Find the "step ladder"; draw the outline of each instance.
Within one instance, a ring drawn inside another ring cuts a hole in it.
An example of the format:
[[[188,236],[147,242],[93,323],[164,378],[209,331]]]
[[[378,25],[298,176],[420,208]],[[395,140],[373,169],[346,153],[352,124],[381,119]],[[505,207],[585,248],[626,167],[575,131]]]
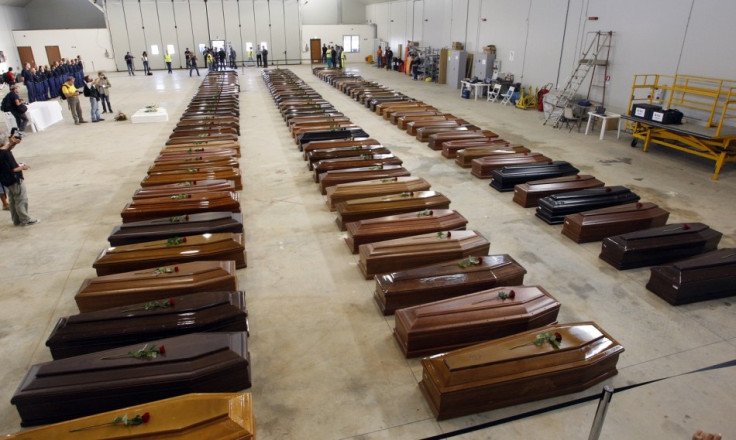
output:
[[[560,124],[563,117],[564,108],[568,106],[582,84],[585,80],[589,72],[597,66],[607,65],[612,35],[612,31],[604,32],[599,31],[593,33],[590,43],[580,59],[576,68],[566,83],[562,90],[555,94],[549,97],[552,108],[547,114],[543,125],[551,124],[553,128],[557,128]]]

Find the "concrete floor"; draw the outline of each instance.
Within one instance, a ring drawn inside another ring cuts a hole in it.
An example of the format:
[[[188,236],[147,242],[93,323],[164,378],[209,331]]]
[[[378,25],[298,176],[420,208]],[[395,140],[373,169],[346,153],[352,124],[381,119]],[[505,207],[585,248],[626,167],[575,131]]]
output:
[[[364,280],[338,229],[264,85],[259,71],[252,67],[241,74],[241,112],[244,188],[241,194],[249,267],[239,271],[240,288],[245,289],[251,329],[252,389],[258,439],[414,439],[444,433],[601,391],[601,383],[585,392],[436,423],[417,385],[422,373],[419,359],[405,360],[392,337],[393,317],[382,317],[373,299],[374,282]],[[20,420],[9,401],[30,365],[51,360],[45,341],[59,317],[77,313],[73,297],[83,280],[94,275],[92,264],[124,207],[168,136],[200,80],[177,70],[172,76],[157,71],[152,78],[111,72],[113,107],[130,115],[146,105],[157,104],[169,110],[170,122],[149,124],[107,121],[74,126],[65,107],[64,121],[43,132],[29,134],[14,152],[17,159],[32,166],[25,174],[32,216],[42,219],[39,225],[15,228],[6,213],[0,223],[1,290],[0,301],[0,354],[3,364],[0,386],[0,433],[15,432]],[[491,254],[509,253],[529,271],[524,283],[543,286],[562,303],[559,322],[595,321],[627,348],[618,361],[619,374],[606,382],[616,387],[680,374],[736,358],[736,323],[732,298],[674,307],[644,289],[650,271],[645,268],[619,272],[597,258],[601,243],[576,244],[560,234],[560,226],[548,226],[511,201],[511,193],[499,193],[454,164],[312,75],[308,66],[292,66],[292,70],[401,159],[413,175],[422,177],[452,200],[452,206],[492,243]],[[670,211],[670,222],[703,222],[725,234],[719,247],[735,247],[733,194],[736,189],[736,166],[726,165],[718,181],[711,180],[713,162],[654,146],[648,154],[629,146],[630,136],[608,132],[605,138],[541,126],[542,113],[460,98],[459,91],[362,65],[354,66],[365,76],[473,122],[554,159],[564,160],[608,183],[628,186],[643,198]],[[727,368],[672,378],[614,395],[601,438],[687,439],[698,429],[723,432],[726,438],[736,437],[736,369]],[[535,439],[586,438],[597,406],[594,401],[457,437],[464,439],[512,438]]]

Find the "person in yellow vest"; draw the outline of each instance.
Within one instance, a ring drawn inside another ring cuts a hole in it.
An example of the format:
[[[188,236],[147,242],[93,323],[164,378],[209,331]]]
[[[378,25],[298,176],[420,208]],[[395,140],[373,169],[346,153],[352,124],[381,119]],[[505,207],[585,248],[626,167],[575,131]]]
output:
[[[172,74],[172,60],[171,56],[168,51],[166,51],[164,57],[165,62],[169,74]]]
[[[345,69],[346,63],[346,57],[345,53],[344,48],[341,48],[340,53],[340,58],[341,64],[340,64],[342,69]]]
[[[206,55],[206,61],[209,67],[210,72],[215,70],[214,62],[214,58],[211,52],[209,50]]]
[[[74,120],[75,125],[88,122],[88,121],[83,120],[82,111],[78,95],[81,93],[75,88],[74,83],[75,79],[73,76],[69,76],[66,81],[62,86],[62,92],[66,98],[69,108]]]

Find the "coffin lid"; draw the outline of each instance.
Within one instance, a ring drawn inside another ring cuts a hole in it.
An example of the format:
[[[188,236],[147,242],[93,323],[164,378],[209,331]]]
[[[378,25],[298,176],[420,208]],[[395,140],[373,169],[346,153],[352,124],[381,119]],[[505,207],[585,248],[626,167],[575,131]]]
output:
[[[391,177],[380,179],[373,179],[361,181],[343,183],[333,186],[334,189],[345,189],[355,187],[359,187],[376,185],[380,186],[390,184],[402,183],[425,182],[425,179],[417,176],[399,176],[395,177]]]
[[[733,272],[736,272],[736,248],[724,248],[709,252],[708,252],[673,263],[673,267],[683,272],[688,271],[706,268],[726,267],[729,266],[733,267]]]
[[[171,286],[178,285],[187,286],[199,279],[212,274],[219,276],[224,274],[234,276],[236,268],[234,261],[194,261],[190,262],[169,265],[101,276],[86,279],[80,288],[80,292],[103,291],[109,290],[109,285],[134,282],[136,283],[128,288],[135,290],[139,289],[141,285],[164,284]],[[168,267],[174,271],[168,272]],[[116,290],[121,290],[118,286]]]
[[[242,222],[242,214],[235,214],[231,212],[206,212],[204,213],[198,213],[174,216],[149,220],[125,223],[119,226],[122,231],[132,228],[154,226],[161,225],[184,224],[206,223],[219,220],[234,218],[239,218]]]
[[[189,203],[200,204],[223,199],[234,200],[238,199],[237,193],[225,191],[210,191],[187,193],[185,187],[180,194],[188,196],[184,198],[178,198],[177,195],[139,199],[134,200],[126,205],[126,209],[132,209],[149,205],[174,204],[184,204]]]
[[[440,380],[446,387],[455,387],[470,383],[476,383],[486,385],[577,368],[590,365],[606,357],[623,352],[624,348],[615,340],[593,322],[576,323],[552,325],[464,348],[430,357],[428,360],[440,374]],[[562,336],[559,349],[547,342],[539,346],[532,344],[537,335],[545,332],[559,332]],[[513,348],[523,344],[530,344]]]
[[[484,272],[516,263],[509,255],[505,254],[500,255],[487,255],[481,256],[482,260],[481,264],[465,267],[461,267],[458,263],[465,259],[451,260],[437,264],[430,265],[386,274],[378,275],[381,277],[389,277],[395,282],[397,281],[429,278],[438,279],[442,277],[446,277],[448,282],[464,277],[468,274],[475,272]],[[453,235],[457,232],[461,231],[453,231]]]
[[[343,204],[347,207],[375,203],[385,203],[408,200],[429,199],[435,197],[443,197],[443,195],[436,191],[429,190],[427,191],[417,191],[409,192],[409,194],[401,193],[382,196],[370,197],[350,200],[339,203]]]
[[[375,218],[359,220],[362,225],[391,223],[394,228],[400,228],[399,223],[404,222],[413,222],[430,219],[436,220],[455,215],[462,217],[460,214],[453,210],[449,209],[433,209],[429,210],[418,211]],[[425,211],[429,211],[428,215],[424,215]]]
[[[697,223],[676,223],[623,234],[619,235],[620,238],[626,240],[653,239],[673,236],[692,235],[696,235],[711,228],[705,224],[695,222]]]
[[[395,155],[390,153],[386,154],[377,154],[370,153],[366,154],[354,156],[327,159],[319,160],[315,165],[315,169],[325,164],[345,162],[353,161],[372,160],[384,160],[396,158],[397,159]]]
[[[380,144],[355,144],[357,145],[338,147],[319,149],[314,149],[307,152],[308,156],[312,156],[318,154],[327,154],[344,152],[353,151],[357,152],[364,151],[368,151],[387,148]]]
[[[480,233],[474,230],[454,230],[452,231],[443,232],[444,236],[440,238],[439,233],[433,233],[423,234],[396,239],[383,241],[360,246],[369,246],[373,249],[370,253],[371,257],[379,257],[385,254],[393,255],[405,251],[409,253],[413,247],[420,246],[425,248],[436,245],[437,248],[444,248],[448,246],[462,248],[465,244],[474,242],[480,239],[488,242]]]
[[[403,169],[402,165],[375,165],[377,166],[362,167],[348,168],[333,170],[326,171],[324,174],[336,175],[338,173],[349,173],[369,171],[383,171]]]
[[[574,182],[580,182],[585,181],[596,180],[594,176],[588,175],[577,174],[575,175],[571,175],[552,178],[529,181],[525,183],[528,185],[530,191],[544,191],[546,186],[550,186],[557,187],[559,183]]]
[[[596,197],[607,194],[610,195],[626,194],[631,192],[629,189],[623,186],[605,186],[607,187],[593,188],[564,193],[554,194],[547,197],[559,203],[563,203],[567,200],[573,199],[576,200],[586,197]]]
[[[110,247],[106,250],[107,254],[124,254],[130,252],[134,252],[151,249],[175,249],[179,251],[178,253],[189,253],[194,248],[219,243],[234,242],[242,242],[242,234],[228,233],[215,233],[211,234],[207,234],[203,234],[180,237],[182,240],[181,244],[167,246],[168,240],[158,240],[135,244]]]
[[[180,188],[185,191],[188,188],[194,187],[213,186],[221,185],[232,184],[232,181],[225,179],[205,179],[201,180],[197,180],[167,184],[158,185],[150,186],[144,189],[150,190],[163,189],[176,189]]]

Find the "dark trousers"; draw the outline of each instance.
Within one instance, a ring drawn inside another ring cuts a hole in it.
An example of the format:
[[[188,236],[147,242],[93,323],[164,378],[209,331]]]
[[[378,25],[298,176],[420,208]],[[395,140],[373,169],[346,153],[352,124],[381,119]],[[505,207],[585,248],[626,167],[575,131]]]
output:
[[[196,70],[198,76],[200,76],[200,75],[197,64],[195,63],[191,63],[189,72],[190,74],[190,78],[192,75],[192,71],[195,70]]]
[[[15,118],[17,127],[20,132],[24,132],[27,124],[28,122],[28,118],[26,114],[24,113],[20,113],[15,111],[11,111],[11,113]]]
[[[110,103],[109,96],[100,94],[100,100],[103,108],[103,112],[111,112],[113,111]]]
[[[168,73],[172,73],[172,63],[170,62],[166,62],[167,69]]]
[[[263,67],[266,68],[268,67],[268,64],[267,55],[265,55],[261,58],[263,58]]]
[[[257,66],[262,66],[262,55],[257,55]]]

